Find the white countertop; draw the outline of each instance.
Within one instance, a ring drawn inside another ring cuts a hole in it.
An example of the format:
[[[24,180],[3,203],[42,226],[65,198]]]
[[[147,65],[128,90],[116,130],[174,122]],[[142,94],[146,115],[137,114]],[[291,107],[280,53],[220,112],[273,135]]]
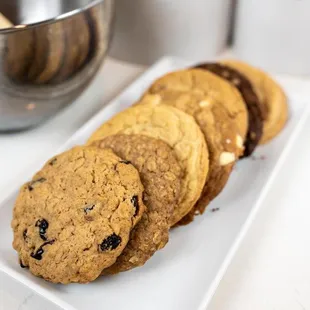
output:
[[[301,310],[310,309],[310,227],[309,223],[310,213],[309,183],[308,178],[310,174],[310,118],[308,124],[302,133],[281,172],[281,182],[277,183],[266,199],[259,213],[220,285],[210,305],[208,310]],[[19,173],[26,170],[31,174],[31,164],[35,162],[43,163],[47,159],[84,123],[145,69],[108,59],[94,82],[77,102],[43,125],[33,130],[17,134],[5,135],[0,135],[0,189],[2,197],[25,180],[18,180]],[[48,310],[59,309],[27,288],[17,283],[4,274],[0,273],[0,310]],[[292,78],[292,86],[296,88],[302,98],[310,97],[310,80],[301,80]],[[275,194],[280,192],[284,195]]]

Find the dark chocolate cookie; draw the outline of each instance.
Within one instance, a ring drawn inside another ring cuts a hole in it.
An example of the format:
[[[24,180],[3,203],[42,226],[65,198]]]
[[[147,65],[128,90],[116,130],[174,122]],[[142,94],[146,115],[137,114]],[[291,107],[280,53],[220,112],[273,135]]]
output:
[[[277,81],[275,80],[269,75],[263,71],[249,64],[234,60],[225,60],[221,63],[233,68],[247,77],[252,84],[253,87],[260,100],[261,106],[263,112],[264,126],[262,138],[260,140],[260,144],[268,143],[271,140],[281,132],[286,124],[289,116],[288,101],[287,97],[284,91]]]
[[[250,82],[247,77],[246,77],[238,71],[226,65],[219,63],[204,63],[196,66],[196,68],[207,70],[219,76],[233,84],[240,92],[246,104],[248,112],[248,130],[245,142],[245,148],[243,156],[244,157],[250,156],[255,149],[259,142],[262,136],[263,130],[263,120],[262,113],[261,104]]]

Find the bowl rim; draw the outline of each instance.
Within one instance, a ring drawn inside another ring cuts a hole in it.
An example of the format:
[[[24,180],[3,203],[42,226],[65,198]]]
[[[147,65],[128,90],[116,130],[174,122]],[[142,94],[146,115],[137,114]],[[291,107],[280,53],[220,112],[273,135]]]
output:
[[[73,16],[77,15],[82,12],[86,11],[91,8],[105,1],[106,0],[92,0],[92,2],[84,6],[65,13],[52,18],[46,19],[46,20],[28,24],[21,24],[12,26],[12,27],[0,29],[0,34],[15,33],[19,31],[23,31],[43,25],[52,24],[62,20],[64,20]]]

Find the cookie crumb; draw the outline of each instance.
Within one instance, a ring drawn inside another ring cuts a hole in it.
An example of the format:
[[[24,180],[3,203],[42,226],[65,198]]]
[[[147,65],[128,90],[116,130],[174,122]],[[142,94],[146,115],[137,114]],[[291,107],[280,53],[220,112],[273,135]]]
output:
[[[212,207],[211,212],[216,212],[220,210],[220,208],[213,208]]]
[[[263,155],[258,156],[252,155],[251,158],[253,161],[260,160],[264,160],[267,158],[265,157],[267,156]]]

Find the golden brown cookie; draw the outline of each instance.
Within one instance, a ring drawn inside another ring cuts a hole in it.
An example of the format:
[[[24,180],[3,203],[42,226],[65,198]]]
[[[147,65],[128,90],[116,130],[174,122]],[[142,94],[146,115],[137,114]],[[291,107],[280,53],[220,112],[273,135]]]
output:
[[[286,124],[288,117],[288,108],[286,95],[280,85],[267,74],[259,69],[243,62],[232,60],[225,60],[223,63],[239,71],[249,79],[253,87],[265,109],[265,113],[263,135],[260,141],[260,144],[264,144],[268,142],[277,135],[279,134]]]
[[[147,103],[135,106],[125,110],[114,117],[95,131],[88,141],[90,143],[108,136],[121,133],[126,134],[140,134],[149,136],[162,140],[172,147],[179,162],[184,171],[184,175],[181,181],[181,186],[179,206],[174,211],[171,221],[171,226],[175,224],[189,212],[198,200],[200,196],[205,183],[209,168],[208,151],[204,137],[199,127],[191,116],[173,107],[165,105],[158,105],[155,99],[149,98]]]
[[[95,279],[100,275],[102,270],[112,265],[123,250],[127,244],[131,230],[140,219],[145,209],[142,199],[143,189],[138,172],[133,165],[125,163],[110,150],[105,150],[94,147],[76,147],[53,158],[35,175],[31,181],[22,186],[14,207],[12,226],[14,233],[13,247],[19,254],[21,266],[28,267],[33,274],[55,283],[68,283],[73,282],[86,283]]]
[[[177,92],[185,94],[199,96],[205,100],[205,105],[212,104],[219,104],[226,108],[226,109],[232,121],[233,120],[237,127],[240,135],[244,141],[247,133],[248,125],[248,114],[246,106],[238,90],[228,82],[208,71],[200,69],[192,69],[188,70],[182,70],[166,74],[162,77],[156,80],[147,91],[147,93],[152,94],[164,95],[166,93],[173,92]]]
[[[170,73],[154,82],[152,86],[148,89],[141,102],[145,101],[146,97],[152,95],[158,104],[165,104],[173,106],[193,116],[201,129],[208,145],[210,166],[207,180],[200,198],[192,210],[179,224],[186,224],[193,220],[195,214],[202,214],[209,203],[212,200],[220,193],[226,184],[234,164],[243,151],[243,138],[239,133],[238,128],[236,123],[235,110],[231,108],[231,113],[227,110],[225,99],[228,95],[237,97],[238,104],[245,118],[247,114],[244,111],[244,102],[240,99],[240,95],[227,82],[221,83],[221,79],[211,73],[200,70],[183,70],[178,72]],[[218,94],[221,85],[224,89],[224,94],[223,98]],[[204,84],[206,79],[210,79],[209,91]],[[212,85],[219,81],[219,86],[212,91]],[[199,82],[200,78],[204,81]],[[244,118],[239,115],[240,119]]]
[[[170,219],[177,205],[180,195],[181,180],[183,176],[183,172],[175,156],[172,148],[163,141],[146,136],[140,135],[130,135],[120,134],[106,137],[102,140],[95,141],[94,145],[103,148],[110,148],[115,154],[124,159],[124,163],[131,163],[136,167],[140,174],[141,180],[145,190],[143,200],[147,208],[140,221],[131,232],[130,239],[126,247],[122,253],[117,259],[116,263],[102,272],[105,274],[113,274],[144,265],[147,260],[158,250],[164,247],[169,240]]]
[[[226,109],[221,105],[214,102],[206,103],[208,98],[200,93],[193,93],[181,92],[172,90],[164,92],[160,95],[152,95],[146,94],[138,104],[150,101],[150,97],[159,104],[164,104],[173,106],[193,116],[203,133],[206,140],[209,152],[209,172],[202,194],[190,213],[186,215],[179,224],[186,224],[193,220],[195,214],[202,214],[207,206],[221,191],[224,187],[228,179],[235,162],[243,151],[243,140],[239,134],[235,124],[229,115]]]
[[[251,155],[259,143],[262,136],[263,130],[263,112],[262,105],[259,100],[250,82],[246,76],[242,74],[238,71],[226,65],[219,63],[204,63],[195,67],[202,69],[207,70],[221,77],[229,82],[237,88],[242,96],[245,103],[246,103],[248,114],[248,130],[245,142],[244,144],[245,146],[243,157],[247,157]]]

